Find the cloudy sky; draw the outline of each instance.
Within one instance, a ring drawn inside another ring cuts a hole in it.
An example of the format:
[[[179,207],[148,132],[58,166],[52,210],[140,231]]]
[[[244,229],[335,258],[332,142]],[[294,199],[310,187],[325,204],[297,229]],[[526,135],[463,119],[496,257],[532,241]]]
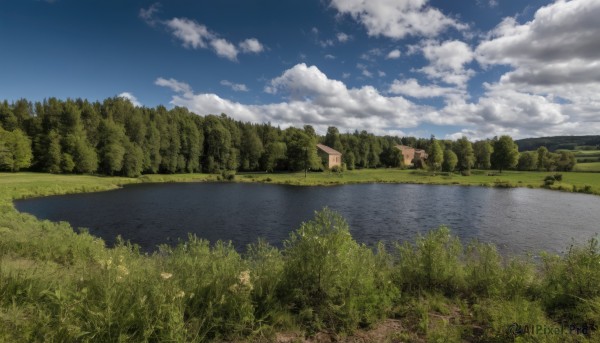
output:
[[[225,113],[243,121],[266,122],[282,126],[311,124],[323,133],[327,126],[336,125],[342,132],[365,129],[382,134],[478,138],[509,134],[519,138],[549,135],[600,134],[600,0],[460,0],[221,0],[217,1],[165,0],[161,2],[138,0],[0,0],[0,98],[41,100],[47,97],[101,99],[119,95],[145,106],[185,106],[199,115]]]

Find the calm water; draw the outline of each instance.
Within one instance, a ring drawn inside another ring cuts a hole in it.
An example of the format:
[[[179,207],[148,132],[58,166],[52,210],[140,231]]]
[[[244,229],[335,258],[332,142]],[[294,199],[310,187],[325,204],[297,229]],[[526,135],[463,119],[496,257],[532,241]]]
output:
[[[446,224],[462,238],[468,240],[476,238],[482,241],[496,243],[503,252],[520,253],[544,251],[563,252],[572,241],[584,242],[600,230],[600,197],[543,190],[421,185],[368,184],[327,187],[303,187],[260,184],[214,183],[132,184],[120,190],[95,193],[57,196],[16,201],[17,210],[34,214],[38,218],[69,222],[75,227],[87,227],[91,233],[104,239],[110,246],[117,235],[138,244],[147,251],[153,250],[158,244],[175,242],[180,238],[186,238],[188,231],[211,241],[231,240],[239,250],[261,237],[278,246],[304,221],[311,219],[315,211],[327,206],[341,213],[350,224],[353,237],[358,241],[373,244],[380,240],[389,241],[413,240],[417,233]]]

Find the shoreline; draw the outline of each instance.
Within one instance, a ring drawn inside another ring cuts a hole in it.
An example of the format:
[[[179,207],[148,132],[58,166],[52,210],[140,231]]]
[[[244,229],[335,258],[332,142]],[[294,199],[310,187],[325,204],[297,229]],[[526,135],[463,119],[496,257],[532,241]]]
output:
[[[470,177],[457,174],[440,173],[433,175],[423,171],[387,169],[350,170],[339,174],[328,172],[310,172],[305,179],[303,173],[250,173],[236,174],[234,180],[223,180],[219,174],[146,174],[136,178],[130,178],[114,176],[72,175],[27,172],[17,173],[0,173],[0,190],[7,187],[13,189],[2,192],[11,201],[35,197],[102,191],[117,189],[129,184],[174,183],[198,182],[249,183],[288,185],[305,187],[310,186],[326,187],[353,184],[403,184],[426,185],[467,186],[502,188],[519,188],[542,189],[600,196],[600,173],[568,172],[559,173],[549,172],[524,172],[506,171],[499,175],[491,171],[474,171]],[[564,180],[549,187],[544,187],[544,176],[562,173]],[[47,182],[53,182],[51,187]],[[4,198],[0,194],[0,201]]]

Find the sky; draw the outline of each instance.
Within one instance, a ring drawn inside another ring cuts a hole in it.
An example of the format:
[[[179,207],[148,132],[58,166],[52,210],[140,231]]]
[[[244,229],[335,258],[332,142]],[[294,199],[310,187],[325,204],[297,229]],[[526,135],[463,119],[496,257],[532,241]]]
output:
[[[0,99],[40,101],[48,97],[100,100],[118,95],[140,106],[183,106],[199,115],[224,113],[238,120],[301,127],[307,123],[323,134],[329,126],[336,126],[342,132],[365,130],[379,134],[425,137],[482,139],[504,134],[519,138],[559,135],[600,134],[600,0],[458,0],[230,0],[208,1],[174,0],[0,0]]]

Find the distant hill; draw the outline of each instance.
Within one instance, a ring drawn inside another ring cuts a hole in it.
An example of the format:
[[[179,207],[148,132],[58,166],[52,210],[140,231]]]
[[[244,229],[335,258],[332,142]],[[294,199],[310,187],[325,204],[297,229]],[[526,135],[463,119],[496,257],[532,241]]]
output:
[[[564,149],[573,150],[579,147],[583,146],[598,147],[600,144],[600,135],[590,135],[588,136],[558,136],[550,137],[528,138],[514,141],[519,145],[519,151],[527,151],[534,150],[542,146],[547,147],[550,151],[554,151],[558,149]]]

